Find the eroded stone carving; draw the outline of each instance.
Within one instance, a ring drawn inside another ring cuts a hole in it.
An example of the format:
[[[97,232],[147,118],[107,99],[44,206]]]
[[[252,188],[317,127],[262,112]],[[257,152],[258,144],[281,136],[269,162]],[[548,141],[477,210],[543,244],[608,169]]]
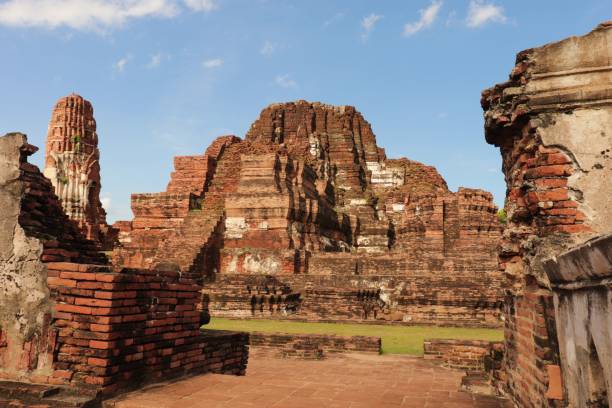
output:
[[[71,219],[75,220],[83,231],[87,238],[99,242],[107,249],[112,249],[116,235],[116,231],[110,229],[106,223],[106,213],[100,201],[100,193],[101,189],[98,138],[96,131],[96,122],[93,115],[93,108],[90,102],[78,95],[72,94],[59,100],[54,107],[49,125],[46,148],[46,153],[44,175],[50,179],[66,213]]]

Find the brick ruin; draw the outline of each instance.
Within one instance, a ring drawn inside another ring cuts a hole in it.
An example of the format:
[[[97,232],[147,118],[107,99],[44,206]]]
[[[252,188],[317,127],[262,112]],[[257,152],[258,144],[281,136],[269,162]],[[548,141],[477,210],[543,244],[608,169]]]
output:
[[[267,357],[323,360],[331,356],[345,353],[380,354],[382,347],[381,337],[367,336],[344,336],[325,334],[273,333],[253,332],[249,334],[250,340],[250,354],[259,357]]]
[[[607,200],[612,194],[612,98],[612,23],[603,23],[590,33],[519,53],[508,81],[482,92],[486,141],[500,148],[507,187],[505,226],[499,223],[490,193],[464,188],[452,193],[434,168],[406,159],[388,159],[362,115],[354,109],[301,101],[267,106],[243,139],[226,135],[215,140],[202,155],[177,157],[166,192],[131,195],[134,219],[107,226],[99,197],[100,180],[96,131],[91,104],[75,94],[59,100],[50,125],[44,174],[26,158],[37,151],[20,132],[0,138],[0,380],[67,387],[94,399],[148,382],[191,373],[245,373],[248,356],[248,334],[199,330],[208,313],[216,316],[497,327],[503,320],[505,335],[504,345],[462,340],[428,340],[424,346],[427,357],[450,367],[490,371],[494,386],[518,407],[607,407],[612,393],[612,291],[612,209]],[[283,355],[316,358],[348,348],[376,353],[380,339],[256,334],[250,343]]]
[[[164,193],[132,194],[133,221],[116,223],[121,241],[113,256],[115,264],[141,268],[171,264],[204,277],[203,306],[214,316],[275,318],[309,320],[345,320],[473,326],[500,326],[501,282],[495,255],[501,231],[491,193],[464,187],[452,193],[436,169],[407,159],[387,159],[384,150],[378,147],[370,125],[355,108],[299,101],[272,105],[264,109],[243,140],[233,136],[221,136],[201,155],[176,157],[170,182]]]
[[[503,235],[500,253],[500,266],[505,278],[505,353],[502,370],[498,375],[499,387],[521,407],[567,406],[576,407],[608,407],[612,388],[612,359],[610,337],[612,330],[609,311],[611,307],[610,286],[612,250],[607,238],[589,241],[611,232],[612,206],[608,203],[612,193],[612,107],[610,103],[612,92],[611,61],[612,23],[604,23],[588,34],[520,52],[508,81],[482,92],[482,105],[485,112],[486,141],[500,148],[507,186],[506,209],[508,221]]]
[[[86,239],[80,226],[66,215],[50,181],[26,158],[38,149],[28,144],[25,134],[13,133],[0,138],[0,204],[3,210],[0,219],[0,379],[42,384],[67,385],[81,389],[80,394],[103,395],[147,381],[188,373],[213,372],[244,374],[246,366],[248,335],[239,333],[200,332],[200,314],[196,307],[200,299],[201,283],[197,276],[168,269],[114,269],[102,252],[99,243]]]
[[[100,201],[101,190],[98,139],[92,104],[79,95],[73,94],[60,99],[54,107],[49,125],[46,147],[44,174],[51,182],[64,210],[71,220],[75,220],[87,238],[100,243],[105,249],[112,250],[117,232],[106,224],[106,213]]]

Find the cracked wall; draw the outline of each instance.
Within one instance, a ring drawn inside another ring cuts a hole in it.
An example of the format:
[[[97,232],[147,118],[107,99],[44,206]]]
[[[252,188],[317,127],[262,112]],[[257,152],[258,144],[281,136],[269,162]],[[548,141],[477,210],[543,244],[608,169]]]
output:
[[[22,159],[32,149],[23,134],[12,134],[0,138],[0,222],[0,376],[19,378],[31,371],[50,374],[52,359],[46,349],[45,330],[51,311],[50,295],[46,283],[47,273],[46,268],[41,259],[43,252],[43,245],[38,239],[27,236],[26,232],[19,223],[25,185],[21,179],[22,171]],[[30,354],[32,346],[36,349]]]
[[[612,393],[612,289],[612,235],[608,235],[587,242],[545,262],[545,268],[553,289],[563,375],[569,406],[607,407]]]
[[[194,373],[213,372],[244,374],[246,368],[248,335],[236,333],[200,333],[200,313],[197,309],[201,290],[200,276],[161,268],[153,270],[133,269],[113,270],[98,244],[85,238],[78,224],[66,215],[49,179],[45,178],[37,167],[27,162],[27,157],[38,149],[28,144],[24,134],[10,134],[0,138],[0,285],[0,378],[42,384],[70,385],[111,393],[140,382]]]
[[[585,36],[569,38],[559,42],[520,52],[508,81],[483,92],[481,103],[485,112],[485,135],[488,142],[500,148],[507,187],[505,208],[508,218],[500,250],[500,267],[506,277],[505,326],[506,350],[504,361],[506,377],[500,385],[520,407],[565,406],[567,397],[557,385],[561,383],[559,339],[555,322],[555,311],[550,282],[543,267],[544,261],[599,234],[611,231],[612,207],[607,203],[612,192],[610,180],[612,166],[610,150],[612,144],[612,107],[610,103],[612,91],[611,65],[612,25],[605,22]]]

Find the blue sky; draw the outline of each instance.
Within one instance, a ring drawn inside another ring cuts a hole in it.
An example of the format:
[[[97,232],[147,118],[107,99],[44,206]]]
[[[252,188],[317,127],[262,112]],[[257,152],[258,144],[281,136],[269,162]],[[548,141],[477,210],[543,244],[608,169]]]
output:
[[[517,51],[588,32],[602,21],[612,18],[612,3],[608,0],[538,0],[456,1],[406,0],[337,0],[0,0],[0,45],[3,57],[0,66],[0,135],[13,130],[28,133],[30,142],[42,148],[31,160],[41,166],[50,111],[57,99],[74,91],[93,102],[100,141],[103,194],[110,221],[132,218],[128,200],[131,192],[157,192],[166,189],[174,155],[201,154],[217,135],[232,133],[242,137],[263,108],[270,103],[301,99],[356,106],[372,125],[380,146],[385,147],[389,157],[405,156],[437,167],[453,191],[459,186],[484,188],[494,193],[497,204],[502,204],[505,191],[499,151],[484,142],[480,91],[508,78]]]

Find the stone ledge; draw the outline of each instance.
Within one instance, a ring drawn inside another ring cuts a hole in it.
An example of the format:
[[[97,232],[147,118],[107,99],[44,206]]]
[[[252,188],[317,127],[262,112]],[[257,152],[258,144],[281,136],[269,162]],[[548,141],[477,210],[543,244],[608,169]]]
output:
[[[583,283],[578,286],[593,286],[586,283],[600,283],[607,278],[612,278],[612,234],[610,234],[593,239],[558,256],[545,261],[544,267],[549,278],[553,284],[561,285],[569,283]],[[570,286],[568,289],[578,289]]]
[[[250,334],[250,344],[252,351],[264,354],[271,354],[276,357],[287,358],[310,359],[325,359],[329,354],[352,353],[364,353],[381,354],[381,337],[359,336],[344,336],[320,334],[304,334],[270,333],[254,332]]]

